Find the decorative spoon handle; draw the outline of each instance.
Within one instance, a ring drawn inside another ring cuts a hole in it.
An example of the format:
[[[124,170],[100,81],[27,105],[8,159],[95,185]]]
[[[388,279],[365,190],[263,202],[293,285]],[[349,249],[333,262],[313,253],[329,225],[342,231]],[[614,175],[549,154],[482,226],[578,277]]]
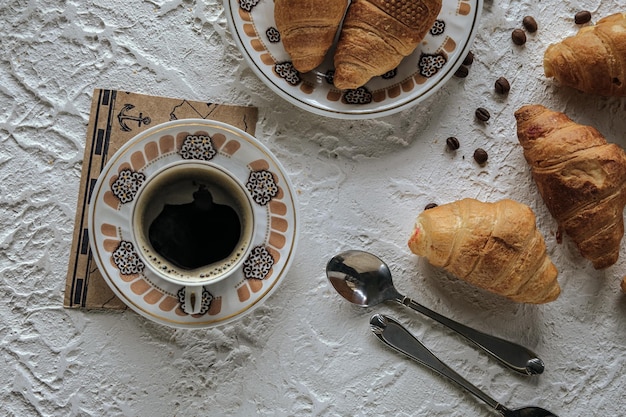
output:
[[[373,333],[384,343],[453,382],[483,401],[504,417],[557,417],[556,415],[542,408],[533,406],[516,409],[510,409],[495,400],[461,376],[439,359],[404,327],[394,319],[381,314],[376,314],[370,318],[370,326]]]
[[[503,408],[503,406],[495,400],[465,379],[440,360],[432,353],[426,347],[398,322],[392,318],[381,314],[376,314],[370,318],[370,326],[373,333],[382,341],[389,346],[431,369],[442,376],[446,377],[477,397],[496,410]]]
[[[534,352],[520,345],[479,331],[466,326],[433,311],[406,297],[400,296],[397,301],[419,312],[448,327],[475,344],[509,368],[519,373],[526,375],[532,375],[541,374],[544,370],[544,363]]]

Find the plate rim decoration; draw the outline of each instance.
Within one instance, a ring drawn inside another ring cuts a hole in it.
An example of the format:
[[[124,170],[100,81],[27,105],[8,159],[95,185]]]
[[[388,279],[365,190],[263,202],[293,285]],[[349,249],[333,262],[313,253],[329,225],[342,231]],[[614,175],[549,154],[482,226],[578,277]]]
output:
[[[327,81],[332,70],[332,47],[323,63],[313,71],[301,74],[291,66],[290,58],[280,43],[280,34],[276,28],[273,16],[273,0],[223,0],[229,28],[233,38],[248,65],[262,82],[279,96],[297,107],[319,115],[341,119],[364,119],[388,116],[415,106],[437,92],[456,72],[469,52],[478,31],[484,0],[442,0],[442,8],[436,23],[413,53],[404,59],[389,78],[383,76],[375,77],[364,86],[354,90],[339,91]],[[267,27],[257,27],[256,21],[264,23]],[[454,32],[455,37],[451,37],[447,32]]]
[[[160,124],[138,134],[127,142],[107,161],[90,192],[88,214],[88,231],[91,254],[104,280],[111,289],[128,307],[144,317],[158,323],[175,328],[205,328],[229,323],[251,312],[262,304],[279,286],[290,268],[296,253],[299,231],[296,195],[291,180],[280,162],[265,145],[253,136],[238,128],[222,122],[204,119],[181,119]],[[132,200],[143,182],[162,167],[179,160],[193,160],[218,167],[227,171],[241,182],[254,203],[255,226],[251,252],[235,272],[223,279],[204,285],[203,298],[204,307],[201,314],[188,315],[184,312],[180,303],[184,297],[184,286],[164,280],[145,266],[133,247],[134,241],[130,229]]]

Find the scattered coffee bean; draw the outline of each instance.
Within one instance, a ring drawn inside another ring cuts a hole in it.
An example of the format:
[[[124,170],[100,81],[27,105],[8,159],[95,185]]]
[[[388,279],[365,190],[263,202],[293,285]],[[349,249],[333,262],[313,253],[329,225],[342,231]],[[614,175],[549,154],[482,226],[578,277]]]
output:
[[[486,163],[488,159],[488,155],[486,151],[485,150],[481,148],[477,148],[474,153],[473,156],[475,160],[478,164],[482,165]]]
[[[562,239],[563,237],[561,229],[559,228],[556,233],[555,235],[556,241],[559,245],[560,244],[562,243]]]
[[[465,78],[467,77],[469,73],[469,70],[465,65],[461,65],[457,70],[454,75],[459,78]]]
[[[458,139],[455,137],[448,137],[446,140],[446,144],[449,150],[456,150],[460,148],[460,144]]]
[[[505,77],[501,77],[496,80],[495,85],[495,91],[500,94],[507,94],[510,90],[510,84],[506,78]]]
[[[482,108],[477,108],[475,112],[475,115],[478,120],[485,122],[489,120],[490,118],[490,114],[488,110],[487,109],[480,107]]]
[[[576,12],[574,19],[575,23],[579,25],[585,24],[589,22],[591,19],[591,12],[587,11],[581,11],[577,13]]]
[[[424,208],[424,210],[428,210],[434,208],[438,206],[436,203],[431,203],[427,204]]]
[[[538,27],[536,20],[531,16],[525,16],[523,19],[522,23],[524,27],[529,33],[533,33],[537,31]]]
[[[471,66],[474,60],[474,56],[473,52],[469,51],[465,58],[463,62],[463,65],[469,66],[470,64]]]
[[[512,40],[515,44],[520,46],[525,44],[527,39],[526,40],[526,35],[524,31],[521,29],[514,29],[512,33]]]

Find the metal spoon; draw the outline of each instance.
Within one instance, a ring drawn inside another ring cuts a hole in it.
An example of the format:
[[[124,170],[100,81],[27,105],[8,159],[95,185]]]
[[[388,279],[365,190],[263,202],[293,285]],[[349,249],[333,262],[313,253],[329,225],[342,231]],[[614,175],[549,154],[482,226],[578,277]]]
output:
[[[500,361],[509,368],[524,375],[530,375],[541,374],[544,370],[544,363],[537,355],[528,349],[512,342],[483,333],[454,321],[421,305],[407,297],[400,294],[393,285],[391,273],[388,267],[381,259],[370,253],[362,251],[350,250],[334,256],[328,263],[326,269],[327,276],[333,286],[339,294],[352,303],[365,307],[374,306],[384,301],[391,300],[401,303],[425,315],[455,331]]]
[[[472,384],[465,379],[440,360],[416,338],[398,322],[392,318],[381,314],[376,314],[370,318],[370,326],[373,333],[382,341],[389,346],[426,366],[440,375],[446,377],[483,401],[502,415],[506,417],[557,417],[556,415],[544,409],[532,406],[512,410],[501,404]]]

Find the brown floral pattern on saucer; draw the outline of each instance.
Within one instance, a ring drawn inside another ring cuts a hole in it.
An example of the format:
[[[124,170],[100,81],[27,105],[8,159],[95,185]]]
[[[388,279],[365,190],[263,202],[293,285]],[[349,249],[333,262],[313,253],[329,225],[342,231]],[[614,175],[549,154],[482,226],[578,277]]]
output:
[[[117,178],[111,186],[112,193],[119,199],[122,204],[128,203],[133,201],[136,195],[146,178],[143,173],[134,171],[130,169],[123,169]]]
[[[255,6],[259,3],[260,0],[239,0],[240,6],[243,10],[250,12],[253,8]]]
[[[269,274],[271,269],[274,264],[274,258],[265,246],[258,246],[253,249],[243,265],[243,272],[246,279],[254,279],[263,280]]]
[[[216,155],[217,151],[216,151],[212,140],[209,135],[186,135],[179,152],[183,159],[192,160],[198,160],[209,161]]]
[[[275,181],[274,174],[267,170],[251,171],[246,187],[251,194],[253,200],[258,204],[265,206],[278,194],[279,189]]]
[[[274,66],[274,72],[288,83],[293,86],[298,85],[301,81],[300,74],[298,70],[293,66],[292,62],[285,62],[281,63],[276,63]]]
[[[423,77],[429,78],[433,76],[440,70],[444,67],[447,62],[447,58],[445,54],[441,53],[433,54],[424,54],[422,53],[418,62],[419,72]]]
[[[145,265],[135,250],[132,242],[126,241],[121,241],[113,253],[112,258],[113,262],[119,270],[122,275],[130,275],[139,274],[144,271]]]

